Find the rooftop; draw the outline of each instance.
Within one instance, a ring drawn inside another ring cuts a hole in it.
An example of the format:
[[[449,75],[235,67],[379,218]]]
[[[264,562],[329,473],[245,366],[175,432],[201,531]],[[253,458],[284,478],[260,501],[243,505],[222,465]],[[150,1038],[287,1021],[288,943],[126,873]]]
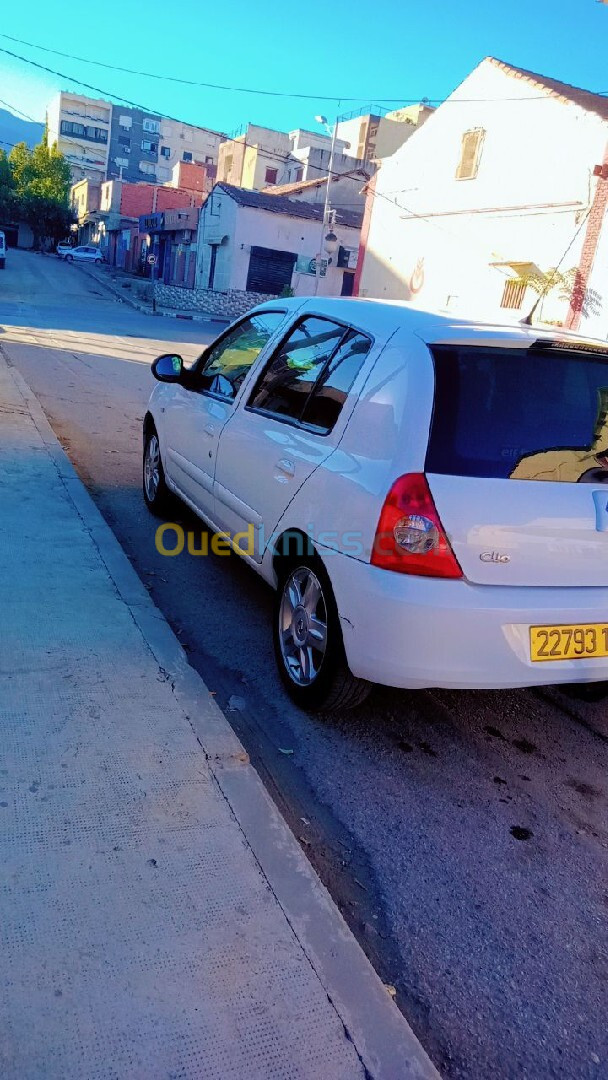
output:
[[[322,222],[324,210],[323,206],[302,201],[293,200],[282,194],[272,194],[246,189],[221,182],[215,186],[214,190],[220,189],[230,196],[239,206],[258,209],[293,217]],[[363,212],[337,208],[335,212],[335,219],[337,224],[359,229],[362,223]]]
[[[327,183],[328,176],[326,175],[309,180],[293,182],[291,183],[269,187],[262,192],[274,195],[286,195],[313,188],[323,186]],[[362,184],[367,183],[371,177],[369,173],[361,169],[336,174],[335,171],[332,175],[333,183],[344,177],[354,179],[360,179]]]
[[[587,90],[579,88],[567,83],[511,65],[494,57],[487,57],[486,60],[507,73],[511,77],[524,80],[533,87],[543,90],[563,101],[577,105],[587,111],[595,114],[604,120],[608,120],[608,98],[600,94]]]

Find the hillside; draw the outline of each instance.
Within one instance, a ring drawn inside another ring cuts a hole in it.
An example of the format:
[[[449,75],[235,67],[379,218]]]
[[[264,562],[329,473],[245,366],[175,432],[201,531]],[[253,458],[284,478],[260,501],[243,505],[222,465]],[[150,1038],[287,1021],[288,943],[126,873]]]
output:
[[[20,118],[7,110],[0,108],[0,146],[8,153],[13,144],[24,141],[31,147],[40,141],[44,128],[42,123],[31,122]]]

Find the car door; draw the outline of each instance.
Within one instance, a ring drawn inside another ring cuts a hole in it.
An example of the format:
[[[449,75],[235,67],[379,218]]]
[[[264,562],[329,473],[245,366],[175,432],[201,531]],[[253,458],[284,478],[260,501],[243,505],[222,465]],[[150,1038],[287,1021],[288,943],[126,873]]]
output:
[[[343,429],[338,422],[344,403],[372,345],[371,337],[337,321],[312,315],[298,318],[287,335],[275,348],[245,401],[234,411],[220,434],[215,477],[215,520],[231,534],[247,532],[247,540],[238,541],[240,547],[260,562],[276,526],[297,491],[312,473],[334,450]]]
[[[233,326],[205,351],[191,370],[185,374],[184,383],[172,385],[163,406],[164,464],[169,483],[209,521],[214,522],[214,498],[213,487],[218,440],[222,429],[232,412],[237,394],[252,365],[285,319],[286,311],[277,309],[252,314]]]

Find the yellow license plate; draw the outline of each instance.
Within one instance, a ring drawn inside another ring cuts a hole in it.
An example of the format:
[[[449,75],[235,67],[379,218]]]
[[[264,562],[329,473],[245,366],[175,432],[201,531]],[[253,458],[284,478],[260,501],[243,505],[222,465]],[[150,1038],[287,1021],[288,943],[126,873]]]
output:
[[[541,662],[599,657],[608,657],[608,623],[597,624],[542,626],[530,627],[530,648],[532,661]]]

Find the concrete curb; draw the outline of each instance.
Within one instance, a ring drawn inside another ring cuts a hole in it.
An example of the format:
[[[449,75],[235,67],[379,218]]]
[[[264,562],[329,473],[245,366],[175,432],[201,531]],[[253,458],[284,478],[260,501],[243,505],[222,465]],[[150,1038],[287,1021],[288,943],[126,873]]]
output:
[[[200,676],[189,665],[184,651],[163,616],[152,601],[117,540],[88,493],[58,441],[35,395],[14,367],[7,365],[49,455],[52,459],[80,517],[92,537],[116,589],[172,688],[207,756],[212,773],[266,879],[354,1045],[369,1076],[375,1080],[438,1080],[438,1073],[341,916],[249,762],[248,755]]]
[[[125,295],[126,290],[119,289],[99,276],[89,268],[79,263],[73,263],[75,267],[95,281],[112,295],[135,310],[152,317],[166,317],[189,321],[204,322],[216,322],[223,325],[230,325],[231,319],[221,316],[217,316],[211,313],[191,314],[183,314],[165,309],[153,311],[147,306]]]

